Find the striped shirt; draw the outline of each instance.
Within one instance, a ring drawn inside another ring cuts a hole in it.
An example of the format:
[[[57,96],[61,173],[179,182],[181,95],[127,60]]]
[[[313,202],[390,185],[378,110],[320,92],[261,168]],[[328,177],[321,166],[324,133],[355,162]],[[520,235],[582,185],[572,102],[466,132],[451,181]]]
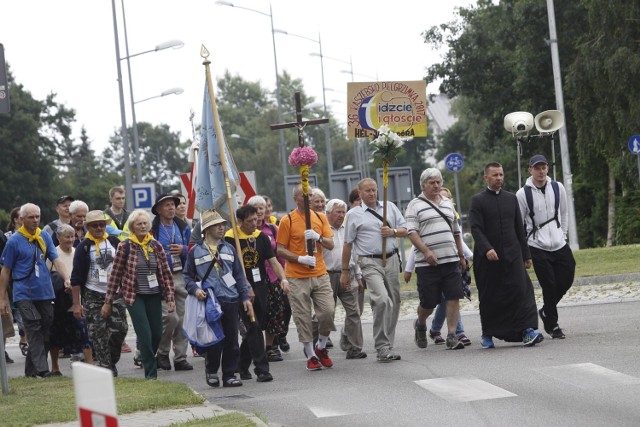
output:
[[[158,286],[151,288],[149,286],[148,276],[151,274],[156,274],[158,265],[155,252],[149,252],[149,260],[146,259],[143,251],[138,251],[138,267],[136,273],[136,293],[148,295],[160,293],[160,287]]]
[[[442,216],[424,200],[420,198],[415,198],[409,204],[406,210],[407,229],[409,234],[417,232],[424,243],[434,253],[438,260],[438,264],[443,264],[453,262],[459,262],[460,259],[454,237],[449,226]],[[452,203],[450,199],[441,197],[439,206],[434,203],[445,215],[453,226],[453,230],[456,235],[460,235],[460,230],[456,220]],[[414,248],[416,259],[416,267],[429,266],[425,259],[424,254]]]

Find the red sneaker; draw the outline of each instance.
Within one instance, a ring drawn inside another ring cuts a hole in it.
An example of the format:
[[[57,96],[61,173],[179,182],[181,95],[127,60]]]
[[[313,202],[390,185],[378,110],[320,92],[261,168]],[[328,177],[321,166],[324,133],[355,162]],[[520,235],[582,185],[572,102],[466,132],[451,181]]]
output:
[[[318,349],[316,345],[315,352],[319,359],[323,367],[330,368],[334,365],[332,361],[328,354],[328,352],[326,348],[322,349]]]
[[[132,351],[131,349],[126,342],[123,342],[122,346],[121,347],[121,353],[131,353]]]
[[[320,370],[322,369],[322,365],[317,357],[313,356],[307,360],[307,370],[313,371],[314,370]]]

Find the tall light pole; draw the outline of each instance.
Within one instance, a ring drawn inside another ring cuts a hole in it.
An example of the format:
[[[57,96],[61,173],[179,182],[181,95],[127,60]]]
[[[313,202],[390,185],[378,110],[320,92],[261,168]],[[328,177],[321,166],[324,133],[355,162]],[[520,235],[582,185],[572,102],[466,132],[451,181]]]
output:
[[[133,200],[132,181],[130,161],[129,144],[127,133],[125,108],[121,69],[118,31],[115,0],[112,0],[112,9],[114,29],[115,48],[118,80],[120,106],[121,112],[121,134],[124,154],[125,180],[126,206],[130,209],[132,209],[134,205]]]
[[[563,169],[563,183],[566,189],[569,221],[569,241],[570,247],[574,250],[579,250],[574,202],[572,187],[572,176],[570,162],[568,143],[568,136],[565,124],[559,131],[561,152],[561,158]],[[563,94],[560,67],[557,35],[556,28],[554,4],[553,0],[547,0],[547,5],[549,28],[549,44],[551,49],[552,63],[557,109],[566,116],[564,108]]]
[[[257,13],[270,18],[271,29],[274,61],[276,84],[276,95],[278,119],[279,124],[283,122],[282,113],[281,91],[280,88],[276,49],[274,24],[273,23],[273,16],[271,4],[269,6],[269,14],[255,9],[238,6],[230,2],[221,0],[218,0],[214,3],[219,5],[233,7]],[[284,201],[287,199],[286,188],[287,162],[286,145],[284,135],[284,129],[279,129],[280,147],[280,154],[283,178],[283,190],[285,194]]]
[[[125,40],[125,50],[126,56],[119,60],[127,60],[127,65],[130,93],[132,121],[132,127],[134,139],[134,158],[136,166],[136,182],[138,183],[142,182],[141,166],[139,144],[139,138],[135,113],[134,99],[132,81],[132,76],[130,62],[130,58],[153,52],[170,48],[178,49],[184,46],[183,42],[179,40],[172,40],[160,44],[149,50],[130,55],[129,53],[127,28],[124,4],[124,0],[121,0],[121,4],[123,21],[123,25]]]
[[[185,91],[181,88],[172,88],[162,92],[161,94],[142,99],[138,101],[134,101],[133,104],[138,104],[152,99],[159,98],[170,95],[179,95],[183,93]]]
[[[324,72],[324,56],[322,50],[321,36],[319,32],[317,40],[312,38],[287,32],[287,31],[276,29],[274,32],[299,38],[307,40],[318,44],[319,52],[313,52],[309,55],[321,57],[320,58],[323,105],[323,111],[325,118],[328,117],[326,98],[326,93],[327,89],[325,85]],[[330,124],[328,123],[324,125],[325,141],[327,160],[327,165],[328,173],[327,178],[330,183],[333,172],[333,160],[331,143],[330,138]]]

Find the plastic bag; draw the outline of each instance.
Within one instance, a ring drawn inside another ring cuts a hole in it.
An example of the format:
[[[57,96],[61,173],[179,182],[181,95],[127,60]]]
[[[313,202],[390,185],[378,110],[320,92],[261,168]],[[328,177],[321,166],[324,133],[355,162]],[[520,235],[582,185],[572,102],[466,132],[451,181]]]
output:
[[[219,321],[222,313],[216,299],[212,292],[208,292],[208,298],[203,301],[198,300],[194,295],[187,295],[185,302],[185,313],[183,323],[183,331],[191,345],[204,348],[212,346],[221,341],[225,337]],[[211,305],[218,307],[219,315],[215,321],[211,315],[207,316],[207,301]]]

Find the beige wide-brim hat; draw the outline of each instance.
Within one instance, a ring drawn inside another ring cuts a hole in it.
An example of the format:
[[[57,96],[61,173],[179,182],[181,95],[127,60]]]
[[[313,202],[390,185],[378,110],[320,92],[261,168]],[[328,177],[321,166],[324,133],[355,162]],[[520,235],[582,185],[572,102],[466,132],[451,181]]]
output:
[[[202,223],[201,228],[203,232],[208,228],[214,225],[222,223],[226,223],[226,221],[217,211],[213,210],[207,210],[202,215]]]
[[[85,224],[91,223],[94,222],[108,222],[106,218],[106,216],[104,212],[100,210],[92,210],[94,211],[89,211],[86,215]]]

